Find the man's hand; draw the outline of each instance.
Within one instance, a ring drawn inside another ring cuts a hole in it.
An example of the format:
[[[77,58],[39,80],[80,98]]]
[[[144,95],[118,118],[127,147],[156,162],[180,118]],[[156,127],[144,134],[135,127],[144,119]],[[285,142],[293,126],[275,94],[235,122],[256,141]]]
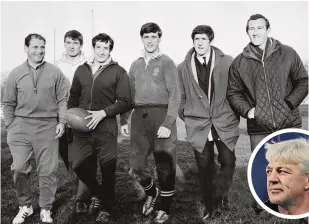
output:
[[[63,134],[65,129],[64,130],[65,126],[63,123],[59,123],[56,128],[56,134],[55,139],[56,139],[60,138]]]
[[[249,119],[254,119],[255,117],[255,108],[254,107],[250,109],[247,116],[248,116]]]
[[[83,119],[87,119],[91,118],[90,122],[86,125],[88,128],[94,130],[99,122],[104,118],[106,117],[106,112],[104,110],[96,111],[89,111],[89,110],[87,111],[91,114],[87,116]]]
[[[128,124],[121,126],[121,134],[126,137],[130,137],[130,133],[129,129]]]
[[[160,126],[160,127],[157,133],[158,138],[169,138],[170,134],[171,134],[171,130],[170,130],[167,128],[163,126]]]

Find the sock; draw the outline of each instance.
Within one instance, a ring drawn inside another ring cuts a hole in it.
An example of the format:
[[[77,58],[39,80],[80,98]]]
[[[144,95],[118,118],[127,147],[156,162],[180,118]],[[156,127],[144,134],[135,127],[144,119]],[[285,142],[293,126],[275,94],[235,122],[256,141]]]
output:
[[[145,187],[144,186],[145,193],[148,195],[146,196],[150,196],[155,197],[156,195],[156,188],[154,182],[153,184],[153,179],[151,179],[151,181],[149,185]]]
[[[161,199],[160,197],[161,201],[161,205],[159,210],[165,211],[167,215],[168,213],[169,215],[171,205],[172,203],[173,196],[174,194],[174,190],[170,190],[172,191],[161,191],[161,195],[160,193]]]

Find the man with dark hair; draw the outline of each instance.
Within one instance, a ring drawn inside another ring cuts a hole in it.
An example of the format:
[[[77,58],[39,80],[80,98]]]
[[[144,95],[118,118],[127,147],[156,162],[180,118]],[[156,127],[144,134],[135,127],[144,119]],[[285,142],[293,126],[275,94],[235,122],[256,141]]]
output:
[[[176,154],[174,142],[177,136],[176,123],[177,113],[180,102],[179,84],[175,64],[167,55],[161,53],[159,48],[162,32],[159,26],[154,23],[145,23],[141,29],[140,34],[144,47],[141,57],[132,63],[129,74],[132,97],[134,101],[134,111],[132,115],[131,126],[131,145],[132,149],[131,156],[131,167],[130,174],[137,179],[137,180],[144,189],[147,196],[142,212],[145,216],[149,216],[153,212],[155,203],[160,193],[161,199],[161,204],[154,221],[157,223],[165,223],[169,218],[169,213],[174,193],[175,178],[176,170]],[[156,187],[152,177],[146,172],[147,158],[152,151],[155,159],[159,182],[160,192]],[[128,112],[121,117],[121,131],[123,135],[128,135],[129,132],[127,122],[130,112]]]
[[[211,45],[214,38],[214,31],[210,26],[204,25],[198,25],[193,29],[191,37],[193,42],[193,46],[187,54],[184,61],[178,65],[178,72],[181,90],[181,102],[178,115],[185,123],[188,140],[193,147],[197,164],[202,198],[205,209],[203,216],[203,220],[209,218],[220,204],[223,209],[228,209],[228,192],[232,182],[236,159],[234,149],[239,136],[238,126],[239,124],[239,119],[232,110],[226,98],[226,92],[228,80],[228,71],[233,59],[231,56],[225,54],[219,49]],[[216,174],[214,158],[214,143],[215,143],[219,154],[218,159],[221,165],[220,172],[215,182],[214,180]]]
[[[87,125],[92,131],[86,133],[74,131],[72,151],[73,159],[73,168],[78,176],[88,187],[93,195],[91,212],[95,213],[100,210],[96,220],[107,223],[113,210],[115,193],[115,173],[117,158],[117,140],[118,130],[116,118],[116,114],[121,114],[128,111],[131,106],[131,97],[129,79],[126,72],[118,63],[113,61],[110,54],[113,47],[113,41],[110,36],[103,33],[100,33],[92,39],[94,58],[85,62],[84,64],[78,67],[74,75],[68,103],[68,108],[77,107],[87,109],[90,115],[84,119],[91,119]],[[96,161],[94,157],[98,160],[100,166],[102,177],[102,185],[96,179]]]
[[[58,153],[59,138],[64,132],[64,126],[65,124],[64,115],[68,98],[68,87],[65,83],[65,78],[60,69],[44,60],[46,39],[38,34],[29,34],[25,39],[25,44],[24,48],[27,55],[27,61],[11,71],[6,84],[3,99],[3,110],[5,126],[8,130],[7,141],[13,158],[13,162],[11,168],[13,175],[13,179],[19,205],[19,211],[13,220],[12,224],[17,224],[24,223],[25,219],[33,214],[30,174],[32,168],[30,162],[32,155],[34,155],[39,179],[39,188],[40,192],[39,201],[39,206],[41,207],[40,218],[43,223],[52,223],[51,213],[52,203],[54,202],[57,185]]]
[[[308,75],[300,58],[294,49],[281,43],[276,39],[268,37],[271,29],[269,22],[263,15],[257,14],[251,16],[247,22],[246,31],[250,39],[250,43],[244,48],[243,52],[236,57],[231,66],[229,73],[229,82],[227,92],[227,97],[233,110],[238,114],[247,119],[247,130],[250,137],[251,151],[253,151],[260,141],[268,135],[278,130],[289,128],[301,128],[302,122],[298,107],[308,94]],[[252,205],[257,214],[261,211],[254,200]]]
[[[59,67],[66,77],[69,90],[70,88],[74,74],[78,66],[83,65],[86,59],[83,52],[81,50],[83,46],[83,36],[79,31],[75,30],[71,30],[66,32],[64,36],[64,43],[65,51],[62,55],[61,59],[57,60],[54,64]],[[63,136],[59,140],[59,151],[60,155],[63,160],[66,167],[69,172],[73,172],[70,168],[70,161],[73,155],[71,156],[72,150],[68,150],[71,145],[73,136],[73,130],[67,127],[65,132]],[[87,212],[87,202],[90,201],[90,192],[87,186],[83,182],[79,180],[78,183],[76,198],[76,213],[83,213]],[[96,176],[96,173],[92,174]],[[75,185],[75,181],[73,184]]]

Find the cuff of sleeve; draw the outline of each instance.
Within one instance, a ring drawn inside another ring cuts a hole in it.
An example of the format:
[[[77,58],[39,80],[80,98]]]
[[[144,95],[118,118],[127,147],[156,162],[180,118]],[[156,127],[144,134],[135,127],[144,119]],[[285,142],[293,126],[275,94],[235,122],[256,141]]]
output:
[[[249,111],[253,108],[248,109],[245,113],[245,118],[248,119],[248,115]]]
[[[295,109],[293,105],[290,101],[286,100],[285,101],[286,103],[290,109],[291,110]]]
[[[184,108],[179,108],[178,115],[180,119],[184,121]]]
[[[107,106],[106,108],[102,109],[105,111],[106,115],[107,118],[108,116],[109,118],[110,114]]]
[[[60,118],[59,121],[59,123],[66,124],[66,120],[64,118]]]
[[[166,116],[162,124],[162,126],[163,126],[169,129],[170,131],[172,128],[172,127],[174,124],[176,120],[177,119],[171,116]]]

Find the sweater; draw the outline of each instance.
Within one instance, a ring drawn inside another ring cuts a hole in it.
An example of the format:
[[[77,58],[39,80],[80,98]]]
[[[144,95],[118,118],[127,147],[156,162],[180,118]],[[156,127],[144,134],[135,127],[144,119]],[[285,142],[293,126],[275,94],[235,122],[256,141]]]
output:
[[[131,97],[129,79],[125,69],[119,66],[117,62],[111,61],[108,65],[104,67],[96,77],[94,77],[91,67],[86,61],[84,64],[78,67],[74,75],[69,98],[68,104],[68,108],[76,107],[83,108],[87,110],[104,110],[107,117],[114,117],[118,114],[123,113],[127,111],[131,108]]]
[[[130,82],[132,97],[134,104],[139,106],[153,104],[163,104],[167,105],[167,114],[161,126],[168,128],[170,130],[175,123],[177,116],[178,109],[180,104],[180,90],[178,76],[176,67],[174,63],[167,55],[163,54],[158,54],[157,57],[153,58],[146,64],[144,57],[141,57],[132,63],[129,73]],[[123,125],[127,123],[128,114],[122,115],[121,124]]]
[[[42,73],[37,81],[37,87],[35,92],[34,89],[35,88],[32,75],[29,69],[28,61],[27,61],[10,72],[4,91],[3,100],[3,111],[5,126],[8,127],[13,121],[16,116],[31,118],[58,118],[60,123],[65,123],[64,114],[67,108],[66,105],[68,98],[68,88],[65,82],[65,77],[59,68],[47,62],[42,65]]]

